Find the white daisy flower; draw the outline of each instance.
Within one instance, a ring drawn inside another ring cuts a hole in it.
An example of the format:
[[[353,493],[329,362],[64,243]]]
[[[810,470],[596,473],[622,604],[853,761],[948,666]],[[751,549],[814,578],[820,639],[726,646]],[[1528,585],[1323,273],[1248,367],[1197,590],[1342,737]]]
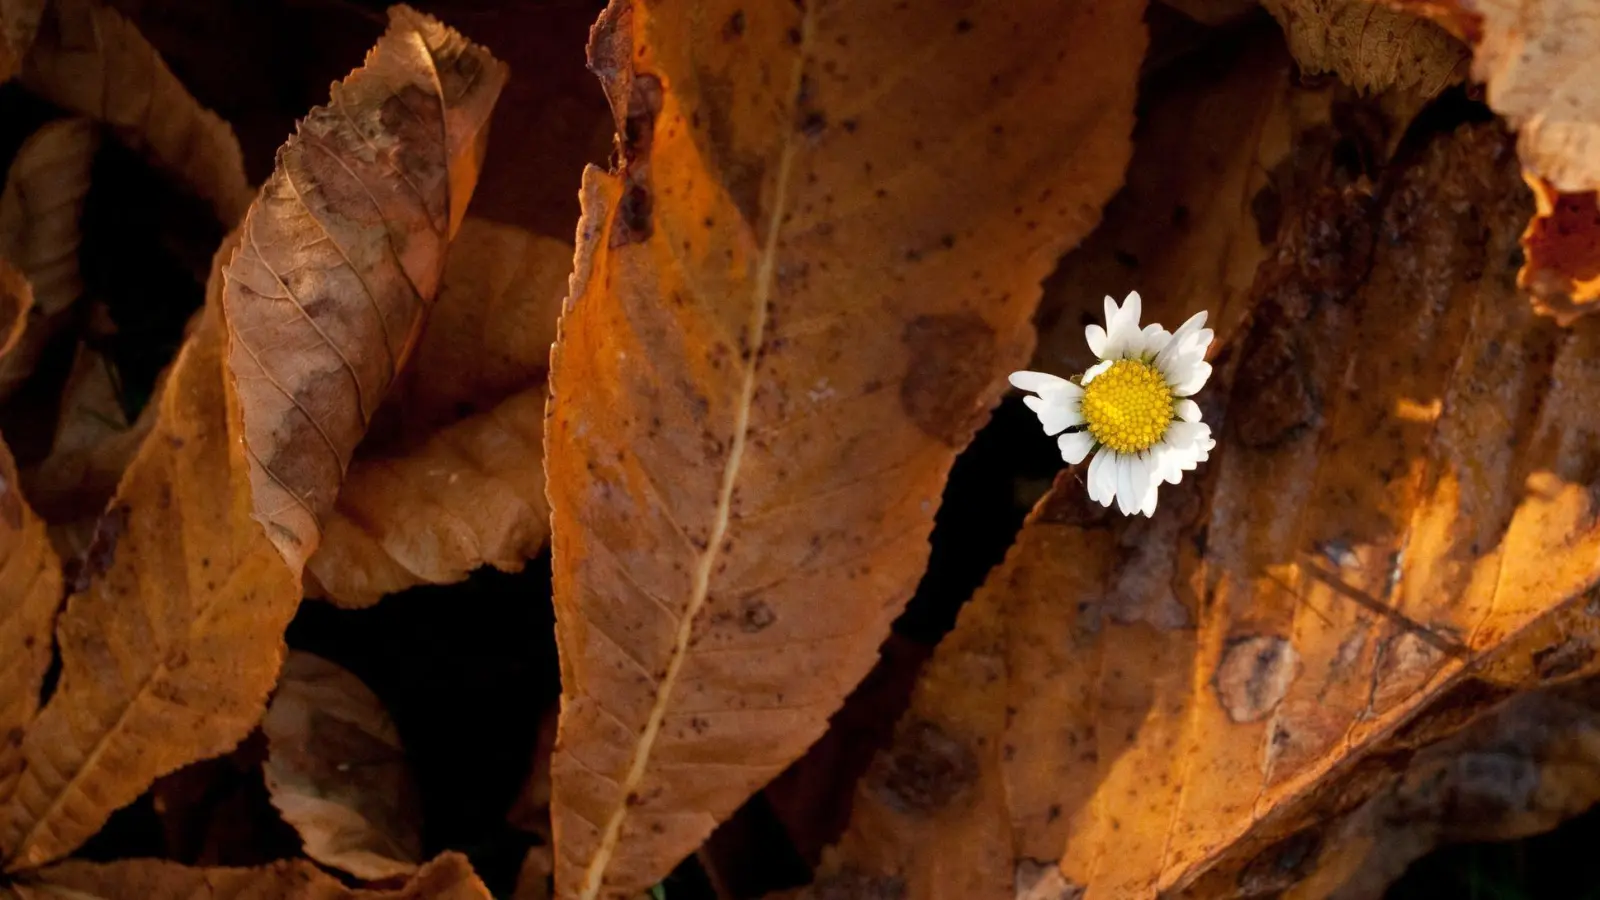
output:
[[[1087,474],[1088,495],[1105,507],[1116,501],[1122,514],[1141,513],[1149,517],[1157,506],[1157,489],[1163,481],[1174,485],[1207,458],[1215,443],[1192,396],[1204,386],[1213,368],[1204,359],[1215,332],[1204,327],[1206,312],[1197,313],[1171,334],[1157,323],[1140,328],[1141,298],[1132,291],[1120,307],[1110,296],[1105,298],[1106,326],[1089,325],[1085,332],[1087,343],[1100,361],[1072,381],[1046,373],[1022,371],[1010,375],[1011,385],[1034,394],[1023,401],[1037,414],[1047,435],[1056,435],[1064,461],[1075,466],[1094,452]]]

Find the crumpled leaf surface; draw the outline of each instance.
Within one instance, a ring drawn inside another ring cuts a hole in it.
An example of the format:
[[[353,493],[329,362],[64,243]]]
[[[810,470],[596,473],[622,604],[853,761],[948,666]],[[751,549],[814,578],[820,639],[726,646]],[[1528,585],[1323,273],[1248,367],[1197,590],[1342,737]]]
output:
[[[307,564],[311,591],[346,607],[368,606],[385,595],[422,583],[452,583],[484,564],[515,572],[542,547],[550,532],[542,463],[543,420],[550,347],[572,263],[572,245],[469,216],[451,247],[437,301],[416,349],[366,439],[357,450],[316,553]]]
[[[240,443],[231,439],[222,365],[223,339],[219,319],[220,263],[234,247],[229,242],[219,252],[212,275],[208,313],[180,352],[160,397],[156,425],[128,469],[101,524],[56,628],[62,675],[52,697],[27,730],[20,747],[25,762],[16,791],[0,809],[0,853],[9,871],[33,867],[69,853],[97,831],[114,810],[133,800],[159,775],[230,749],[257,724],[284,652],[282,636],[299,600],[298,583],[251,517],[247,473]]]
[[[0,199],[0,255],[22,270],[33,289],[34,311],[20,344],[0,362],[0,399],[8,397],[33,370],[46,343],[60,326],[64,314],[84,291],[79,269],[80,224],[98,138],[93,122],[78,118],[50,121],[24,141],[12,161]]]
[[[589,50],[623,134],[619,172],[586,172],[575,274],[554,357],[545,453],[553,523],[554,586],[564,697],[552,785],[558,896],[616,897],[651,887],[745,799],[802,752],[874,660],[876,649],[922,573],[934,510],[949,466],[1030,351],[1038,283],[1061,251],[1088,231],[1126,164],[1136,69],[1144,44],[1140,4],[998,2],[915,12],[886,2],[755,6],[716,2],[671,12],[618,0],[598,22]]]
[[[1428,19],[1369,0],[1262,0],[1262,4],[1281,24],[1298,63],[1309,72],[1336,72],[1339,77],[1362,92],[1376,93],[1393,90],[1430,98],[1465,77],[1470,54],[1463,44],[1443,28]]]
[[[277,166],[247,216],[239,252],[228,265],[225,301],[229,335],[229,369],[238,391],[251,474],[254,513],[293,570],[300,571],[316,548],[354,450],[417,339],[440,284],[449,242],[460,226],[483,155],[489,116],[507,73],[486,51],[432,19],[401,5],[390,11],[390,26],[361,67],[332,88],[331,103],[313,110],[279,153]]]
[[[200,897],[225,897],[231,900],[488,900],[492,896],[473,872],[465,856],[446,852],[427,864],[400,887],[384,889],[356,889],[348,887],[307,860],[288,860],[257,868],[194,868],[163,860],[131,860],[107,863],[69,862],[27,875],[9,886],[0,886],[0,899],[9,900],[185,900]]]
[[[1295,889],[1295,897],[1327,897],[1336,900],[1378,900],[1411,863],[1442,844],[1515,840],[1548,831],[1600,802],[1600,681],[1593,679],[1524,694],[1457,734],[1421,750],[1368,799],[1323,832],[1314,868]]]
[[[1359,185],[1327,188],[1288,218],[1274,259],[1258,273],[1255,321],[1220,363],[1216,383],[1200,396],[1222,439],[1198,477],[1166,493],[1152,521],[1118,519],[1089,503],[1071,471],[1063,473],[932,660],[895,742],[858,789],[853,823],[816,886],[898,882],[908,898],[1032,896],[1145,897],[1191,885],[1190,897],[1257,896],[1287,889],[1314,866],[1319,829],[1374,786],[1360,766],[1394,767],[1393,759],[1365,756],[1433,700],[1447,719],[1483,709],[1486,683],[1522,686],[1592,667],[1600,624],[1580,609],[1600,573],[1593,404],[1600,329],[1560,330],[1521,303],[1514,281],[1516,240],[1529,206],[1506,135],[1479,125],[1431,140],[1413,166],[1385,173],[1371,196]]]
[[[277,691],[261,724],[270,748],[262,770],[273,805],[301,835],[307,856],[370,882],[414,873],[422,856],[419,807],[399,734],[380,700],[352,673],[322,658],[294,650],[286,658]]]
[[[23,68],[22,83],[31,91],[68,111],[106,123],[120,140],[180,180],[213,206],[219,221],[231,228],[243,215],[254,194],[245,176],[239,143],[228,124],[194,100],[138,30],[119,13],[92,0],[51,0]]]
[[[1103,223],[1050,276],[1041,305],[1040,335],[1033,368],[1055,373],[1083,369],[1084,323],[1076,313],[1087,299],[1139,290],[1147,302],[1158,302],[1169,325],[1204,309],[1220,343],[1228,342],[1246,318],[1255,271],[1267,257],[1287,201],[1306,185],[1292,183],[1297,176],[1291,152],[1302,157],[1326,149],[1334,90],[1296,87],[1290,77],[1291,61],[1280,44],[1268,40],[1249,43],[1236,64],[1212,68],[1190,67],[1171,89],[1157,93],[1142,119],[1126,184],[1107,207]]]
[[[1600,302],[1600,192],[1590,190],[1579,193],[1560,193],[1548,182],[1535,175],[1528,175],[1528,181],[1536,200],[1536,213],[1529,222],[1522,241],[1526,259],[1518,281],[1532,293],[1536,310],[1555,317],[1560,324],[1570,324],[1577,316],[1593,311]]]
[[[49,542],[44,522],[35,514],[23,496],[13,458],[4,441],[0,439],[0,806],[6,802],[13,792],[23,764],[19,737],[37,711],[41,686],[53,652],[51,635],[62,594],[61,565]],[[31,300],[21,274],[0,259],[0,361],[14,345],[18,326],[26,317]]]

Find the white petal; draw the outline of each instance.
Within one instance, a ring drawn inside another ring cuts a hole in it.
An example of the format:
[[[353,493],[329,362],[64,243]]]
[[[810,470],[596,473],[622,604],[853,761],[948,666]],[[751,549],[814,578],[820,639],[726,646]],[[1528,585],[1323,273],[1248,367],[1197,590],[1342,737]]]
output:
[[[1134,343],[1129,349],[1128,356],[1145,358],[1154,356],[1171,342],[1173,336],[1157,323],[1152,323],[1144,328]]]
[[[1137,509],[1136,502],[1138,495],[1135,486],[1135,468],[1138,463],[1137,456],[1119,455],[1116,461],[1116,498],[1119,511],[1125,515],[1130,515]]]
[[[1008,379],[1013,386],[1021,390],[1040,393],[1063,386],[1072,387],[1071,383],[1065,379],[1055,375],[1047,373],[1030,371],[1020,371],[1011,373]]]
[[[1083,420],[1076,403],[1069,403],[1059,399],[1060,395],[1053,393],[1046,396],[1024,396],[1024,402],[1038,417],[1047,435],[1055,435],[1074,425],[1082,424]]]
[[[1176,421],[1169,424],[1167,431],[1163,438],[1163,443],[1175,448],[1186,449],[1192,447],[1209,435],[1209,426],[1204,423],[1187,421]]]
[[[1107,341],[1107,332],[1099,324],[1091,324],[1085,327],[1085,338],[1090,350],[1098,358],[1103,357],[1103,351]]]
[[[1091,383],[1094,378],[1108,369],[1113,365],[1114,360],[1107,359],[1100,362],[1093,366],[1084,373],[1080,380],[1081,385],[1086,386]]]
[[[1204,385],[1212,372],[1212,367],[1209,363],[1201,362],[1194,366],[1185,379],[1172,384],[1173,395],[1179,397],[1188,397],[1199,391]]]
[[[1141,302],[1137,292],[1131,292],[1120,308],[1116,308],[1115,313],[1109,317],[1107,326],[1108,338],[1100,358],[1105,359],[1119,359],[1129,355],[1129,348],[1142,343],[1139,321],[1141,310]],[[1108,312],[1115,307],[1108,297]]]
[[[1152,461],[1153,465],[1147,480],[1147,484],[1139,505],[1139,511],[1147,517],[1151,517],[1156,509],[1159,489],[1162,479],[1156,471],[1154,466],[1160,464],[1156,461]]]
[[[1080,464],[1094,447],[1094,439],[1088,430],[1062,434],[1058,439],[1058,445],[1064,461],[1070,465]]]
[[[1179,420],[1187,422],[1199,422],[1201,418],[1201,411],[1197,403],[1187,398],[1177,400],[1174,406],[1174,412]]]
[[[1086,476],[1088,492],[1091,500],[1099,503],[1103,506],[1109,506],[1115,494],[1116,485],[1115,478],[1115,453],[1107,448],[1101,448],[1092,459]]]

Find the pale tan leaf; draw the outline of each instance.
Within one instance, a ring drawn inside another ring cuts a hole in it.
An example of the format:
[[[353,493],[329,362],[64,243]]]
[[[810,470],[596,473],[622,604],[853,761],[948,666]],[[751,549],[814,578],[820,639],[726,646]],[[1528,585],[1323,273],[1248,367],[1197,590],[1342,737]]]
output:
[[[155,778],[190,762],[226,751],[244,737],[261,717],[283,653],[282,634],[299,600],[298,582],[250,516],[248,476],[241,443],[231,438],[222,364],[224,337],[219,320],[220,263],[233,248],[232,241],[219,250],[208,292],[208,313],[183,347],[160,396],[156,424],[122,479],[79,575],[79,587],[61,614],[57,632],[62,674],[54,693],[27,731],[21,746],[25,767],[13,796],[0,809],[0,852],[10,870],[29,868],[68,854],[99,829],[113,811],[136,798]]]
[[[622,132],[619,172],[586,172],[575,273],[554,356],[545,456],[553,517],[553,573],[564,699],[552,780],[558,897],[622,897],[651,887],[755,790],[801,754],[862,675],[923,570],[934,510],[950,465],[1031,351],[1038,284],[1061,251],[1089,231],[1126,165],[1137,64],[1143,53],[1142,4],[1000,0],[935,9],[885,1],[759,5],[715,1],[672,12],[616,0],[598,22],[589,48]]]
[[[79,269],[80,222],[89,185],[90,171],[99,138],[93,123],[85,119],[65,119],[46,124],[26,140],[13,159],[0,200],[0,254],[19,268],[32,285],[35,306],[20,344],[0,364],[0,400],[10,395],[32,372],[47,341],[60,327],[68,310],[84,291]]]
[[[120,140],[181,181],[212,206],[220,222],[229,227],[236,225],[254,195],[245,177],[239,144],[228,124],[194,100],[136,28],[120,14],[91,0],[51,0],[24,66],[22,81],[31,91],[72,112],[107,124]]]
[[[445,853],[422,867],[400,887],[379,889],[349,888],[308,861],[291,860],[257,868],[193,868],[162,860],[131,860],[108,863],[69,862],[21,877],[10,889],[18,900],[190,900],[202,897],[218,900],[489,900],[492,896],[474,873],[466,858],[456,853]]]
[[[549,510],[544,494],[542,443],[545,390],[550,348],[572,258],[571,245],[469,216],[451,248],[439,294],[417,347],[353,460],[317,550],[307,564],[309,590],[348,608],[370,605],[385,595],[422,583],[452,583],[484,564],[515,572],[541,548],[548,536]]]
[[[270,746],[263,772],[272,803],[301,836],[307,856],[371,882],[415,872],[421,858],[420,811],[399,735],[380,700],[350,672],[313,654],[292,651],[286,659],[278,688],[261,724]]]
[[[1583,610],[1600,571],[1598,435],[1589,416],[1600,357],[1600,327],[1562,331],[1527,308],[1515,287],[1516,240],[1530,205],[1503,131],[1483,125],[1434,138],[1407,167],[1386,173],[1377,194],[1330,185],[1291,213],[1273,259],[1258,275],[1255,319],[1202,399],[1221,439],[1204,469],[1165,494],[1153,520],[1120,520],[1088,502],[1072,471],[1063,472],[932,660],[896,742],[857,791],[852,827],[824,870],[826,878],[904,878],[906,898],[1012,898],[1024,874],[1094,897],[1156,897],[1190,886],[1190,897],[1263,896],[1286,890],[1313,869],[1319,829],[1374,789],[1372,770],[1393,767],[1382,751],[1403,726],[1414,749],[1441,730],[1412,717],[1432,705],[1446,719],[1480,711],[1489,697],[1594,666],[1600,621]]]
[[[255,515],[295,572],[314,553],[356,446],[416,342],[441,281],[448,243],[461,224],[483,154],[490,112],[507,73],[489,53],[427,16],[398,5],[391,10],[390,26],[359,69],[333,87],[330,105],[313,109],[278,155],[278,164],[246,218],[240,250],[228,266],[225,302],[229,335],[229,369],[240,396]]]
[[[1309,72],[1335,72],[1344,81],[1363,92],[1377,93],[1391,90],[1429,98],[1465,77],[1470,54],[1465,45],[1432,21],[1370,0],[1262,0],[1262,4],[1281,23],[1297,62]]]
[[[23,498],[10,450],[0,440],[0,806],[12,796],[23,766],[21,743],[23,730],[37,713],[42,682],[53,655],[52,634],[56,612],[62,598],[61,564],[50,546],[44,524]]]

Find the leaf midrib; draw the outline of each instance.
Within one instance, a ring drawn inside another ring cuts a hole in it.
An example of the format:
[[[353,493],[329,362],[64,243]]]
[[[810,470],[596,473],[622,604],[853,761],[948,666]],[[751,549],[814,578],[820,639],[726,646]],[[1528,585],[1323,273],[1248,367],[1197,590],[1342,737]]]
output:
[[[689,600],[680,619],[671,656],[651,710],[637,744],[619,794],[620,798],[603,828],[600,844],[586,869],[579,900],[596,900],[607,869],[616,850],[629,808],[628,799],[643,781],[653,748],[669,708],[674,688],[687,655],[695,619],[708,598],[711,575],[731,518],[731,502],[747,438],[758,369],[770,301],[776,266],[777,248],[795,150],[794,128],[785,128],[777,171],[774,200],[753,289],[750,328],[752,350],[745,364],[730,449],[719,488],[717,505],[705,549],[695,563]],[[789,107],[794,108],[800,99],[807,49],[812,38],[814,4],[803,4],[800,34],[789,90]]]

